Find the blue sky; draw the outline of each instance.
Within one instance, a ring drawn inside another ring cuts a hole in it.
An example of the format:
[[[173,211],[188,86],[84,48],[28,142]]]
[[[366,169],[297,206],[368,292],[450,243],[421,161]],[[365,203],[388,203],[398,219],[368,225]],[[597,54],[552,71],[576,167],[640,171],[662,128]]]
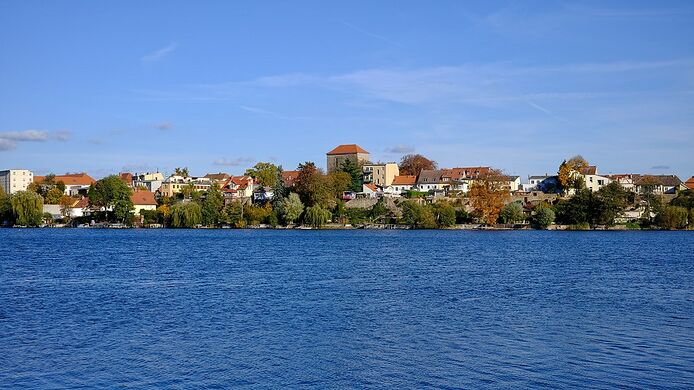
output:
[[[340,143],[357,143],[371,152],[372,160],[396,161],[406,152],[424,153],[444,167],[490,165],[521,176],[554,172],[562,159],[580,153],[604,173],[675,173],[685,179],[694,174],[694,5],[689,1],[558,2],[502,1],[356,1],[352,2],[298,1],[236,1],[178,2],[174,1],[58,2],[21,0],[0,2],[0,168],[30,168],[38,174],[86,171],[96,177],[120,171],[171,170],[177,166],[188,166],[194,175],[221,171],[239,174],[257,161],[271,161],[290,169],[307,159],[325,165],[324,153]]]

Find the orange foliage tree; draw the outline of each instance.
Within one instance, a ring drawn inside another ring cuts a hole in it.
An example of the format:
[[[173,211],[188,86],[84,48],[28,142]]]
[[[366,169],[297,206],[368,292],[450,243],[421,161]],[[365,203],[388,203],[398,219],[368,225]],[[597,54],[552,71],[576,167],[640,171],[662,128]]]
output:
[[[496,169],[490,169],[488,173],[473,181],[469,191],[470,204],[483,222],[487,224],[495,224],[502,209],[510,197],[509,185],[507,176],[501,171]]]

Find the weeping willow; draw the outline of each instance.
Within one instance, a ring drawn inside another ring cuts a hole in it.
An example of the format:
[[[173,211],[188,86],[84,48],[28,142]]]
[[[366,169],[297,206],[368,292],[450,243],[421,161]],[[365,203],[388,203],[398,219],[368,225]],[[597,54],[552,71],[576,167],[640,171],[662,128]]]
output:
[[[306,209],[304,218],[304,222],[309,225],[314,227],[319,228],[327,223],[331,216],[330,212],[317,205],[316,206],[310,207]]]
[[[174,205],[171,209],[171,223],[172,227],[181,228],[191,228],[202,223],[202,208],[197,202],[189,202],[187,203],[179,203]]]
[[[41,225],[43,216],[43,199],[41,195],[30,191],[21,191],[14,194],[11,198],[12,210],[16,225],[29,226],[37,226]]]

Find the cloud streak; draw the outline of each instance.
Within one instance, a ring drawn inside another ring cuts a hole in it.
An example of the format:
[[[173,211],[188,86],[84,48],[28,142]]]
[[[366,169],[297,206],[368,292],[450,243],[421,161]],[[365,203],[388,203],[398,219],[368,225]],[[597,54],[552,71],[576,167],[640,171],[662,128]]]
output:
[[[232,167],[241,166],[252,163],[253,159],[249,157],[239,157],[231,159],[223,158],[214,160],[212,164],[219,166],[230,166]]]
[[[385,152],[391,154],[402,154],[413,153],[415,150],[415,148],[411,146],[402,144],[401,144],[388,148],[385,149]]]
[[[156,62],[161,60],[176,50],[179,44],[173,42],[169,44],[150,53],[145,55],[141,59],[142,62],[149,63]]]

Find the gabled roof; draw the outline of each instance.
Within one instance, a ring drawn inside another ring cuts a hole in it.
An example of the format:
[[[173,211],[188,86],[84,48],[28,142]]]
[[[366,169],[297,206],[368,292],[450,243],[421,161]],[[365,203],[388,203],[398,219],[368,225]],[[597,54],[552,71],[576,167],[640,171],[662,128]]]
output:
[[[459,167],[455,168],[447,168],[441,169],[443,179],[444,178],[448,178],[452,180],[457,180],[465,178],[476,178],[480,176],[488,173],[490,169],[489,167]]]
[[[148,205],[152,205],[156,206],[157,204],[155,197],[153,192],[147,191],[134,191],[131,195],[131,199],[134,205],[140,205],[138,206]]]
[[[685,183],[686,187],[690,189],[694,189],[694,176],[690,177]]]
[[[583,167],[579,169],[579,172],[584,175],[597,175],[597,167],[595,166],[586,166],[588,167]]]
[[[95,183],[97,181],[85,173],[76,173],[74,174],[56,175],[54,179],[55,182],[62,181],[66,185],[80,185],[87,186]],[[41,183],[45,178],[45,176],[34,176],[33,180],[36,183]]]
[[[364,184],[363,186],[374,192],[378,192],[378,188],[375,184],[371,183],[366,183],[368,184]]]
[[[442,174],[442,170],[421,170],[416,183],[423,184],[421,183],[433,184],[441,182]]]
[[[392,185],[412,185],[416,184],[417,180],[417,176],[415,175],[401,175],[399,176],[395,176],[393,180]]]
[[[131,185],[133,180],[133,176],[132,173],[123,172],[125,173],[120,173],[119,175],[122,181],[124,181],[126,184]]]
[[[216,181],[222,181],[227,180],[230,176],[229,174],[219,172],[221,173],[214,173],[216,174],[209,173],[204,176],[204,178],[205,178]]]
[[[639,177],[634,179],[635,184],[639,185],[650,184],[649,182],[652,180],[654,184],[671,187],[679,186],[683,182],[675,175],[640,175]]]
[[[281,175],[282,176],[282,180],[285,186],[289,187],[293,186],[298,177],[300,172],[297,170],[289,170],[287,171],[283,171]]]
[[[370,153],[359,146],[355,144],[344,144],[336,147],[332,150],[325,154],[330,155],[334,155],[355,154],[359,153],[362,154],[368,154]]]
[[[87,197],[82,197],[82,198],[75,202],[72,206],[72,208],[78,208],[83,209],[88,207],[89,205],[89,198]]]

